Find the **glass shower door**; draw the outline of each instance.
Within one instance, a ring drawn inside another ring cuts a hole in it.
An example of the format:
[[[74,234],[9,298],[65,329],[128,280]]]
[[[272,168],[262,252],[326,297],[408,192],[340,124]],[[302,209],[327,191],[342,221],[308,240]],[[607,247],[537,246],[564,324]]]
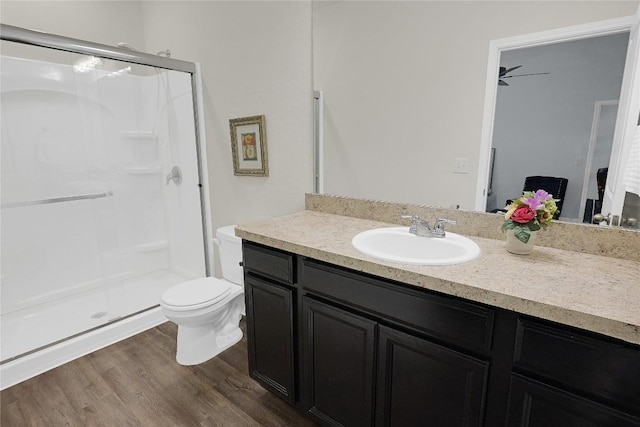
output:
[[[175,283],[206,275],[190,74],[12,43],[3,41],[1,70],[1,137],[2,185],[0,195],[2,205],[1,222],[1,358],[4,362],[158,305],[162,292]],[[180,170],[181,180],[166,178],[175,167]]]
[[[114,191],[117,230],[124,277],[117,282],[125,304],[122,315],[128,315],[159,304],[162,292],[174,284],[206,275],[199,179],[195,138],[193,105],[190,74],[138,65],[128,65],[123,74],[111,79],[105,78],[100,83],[100,88],[108,102],[121,106],[115,112],[117,134],[108,146],[108,155],[112,171],[112,180],[119,191]]]

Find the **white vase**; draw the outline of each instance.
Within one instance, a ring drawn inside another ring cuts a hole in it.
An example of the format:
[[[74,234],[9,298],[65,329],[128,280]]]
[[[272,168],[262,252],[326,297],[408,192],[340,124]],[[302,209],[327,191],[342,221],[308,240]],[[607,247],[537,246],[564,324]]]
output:
[[[524,243],[518,239],[515,235],[513,230],[506,230],[506,238],[505,247],[508,252],[521,255],[525,255],[531,253],[535,245],[535,241],[537,236],[538,231],[531,231],[530,237],[528,242]]]

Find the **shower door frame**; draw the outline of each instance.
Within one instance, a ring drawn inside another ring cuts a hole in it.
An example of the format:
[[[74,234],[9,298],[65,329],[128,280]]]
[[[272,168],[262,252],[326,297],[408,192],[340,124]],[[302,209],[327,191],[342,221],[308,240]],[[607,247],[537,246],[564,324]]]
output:
[[[213,276],[213,238],[210,227],[211,217],[206,157],[205,132],[203,120],[203,100],[198,94],[202,93],[200,64],[125,49],[23,28],[0,23],[0,39],[23,44],[120,61],[163,69],[189,73],[191,84],[198,183],[204,251],[205,276]],[[0,390],[6,388],[87,354],[163,323],[167,320],[158,305],[142,312],[128,316],[118,321],[105,324],[38,350],[4,363],[0,364]]]
[[[201,122],[202,103],[198,96],[200,89],[200,70],[198,64],[186,61],[131,50],[53,34],[31,30],[6,24],[0,24],[0,39],[13,42],[34,46],[93,56],[147,66],[189,73],[190,77],[194,117],[194,127],[198,173],[198,187],[200,198],[205,265],[205,276],[212,276],[212,249],[209,243],[213,240],[208,225],[210,217],[207,177],[205,145],[200,141],[204,134],[204,128]]]

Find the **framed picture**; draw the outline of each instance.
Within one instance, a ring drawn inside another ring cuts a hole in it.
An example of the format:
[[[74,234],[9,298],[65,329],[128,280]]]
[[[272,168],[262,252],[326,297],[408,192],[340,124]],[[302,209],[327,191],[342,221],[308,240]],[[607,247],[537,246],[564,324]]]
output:
[[[230,122],[230,130],[234,175],[245,176],[268,176],[267,145],[265,126],[265,115],[231,119]]]

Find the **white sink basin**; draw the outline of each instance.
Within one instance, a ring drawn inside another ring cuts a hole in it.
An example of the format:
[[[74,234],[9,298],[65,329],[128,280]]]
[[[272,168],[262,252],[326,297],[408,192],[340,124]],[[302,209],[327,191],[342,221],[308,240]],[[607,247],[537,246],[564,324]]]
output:
[[[358,234],[352,239],[352,244],[356,250],[373,258],[405,264],[422,265],[448,265],[466,262],[474,259],[480,255],[480,249],[476,243],[466,237],[447,231],[445,238],[422,237],[409,233],[409,227],[389,227],[369,230]]]

